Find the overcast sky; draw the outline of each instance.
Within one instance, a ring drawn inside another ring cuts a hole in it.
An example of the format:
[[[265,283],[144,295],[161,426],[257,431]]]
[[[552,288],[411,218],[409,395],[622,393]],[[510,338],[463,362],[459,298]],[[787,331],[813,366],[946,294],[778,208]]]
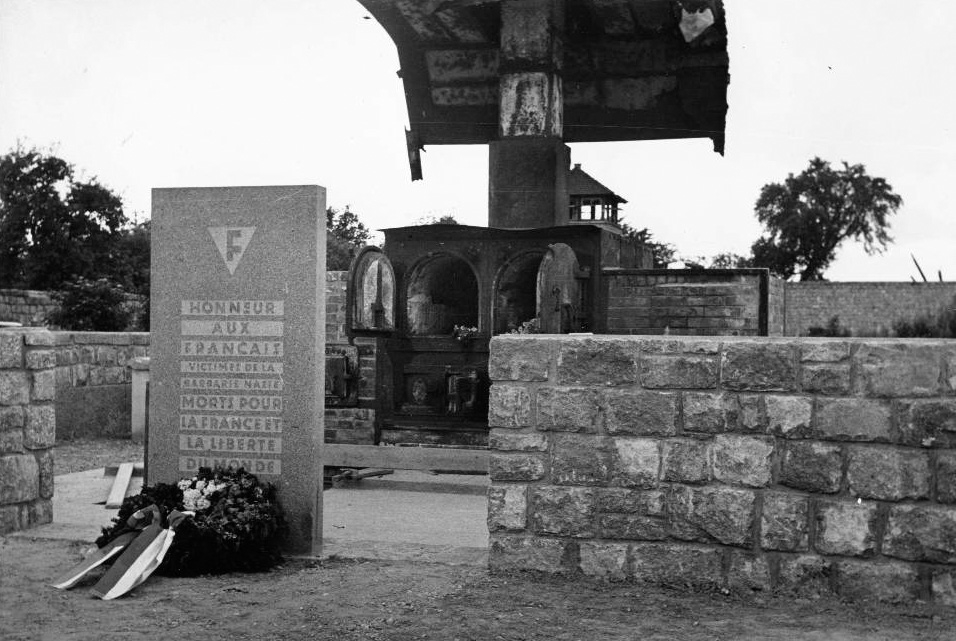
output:
[[[412,224],[424,216],[454,215],[462,224],[487,224],[487,147],[430,146],[423,157],[424,182],[410,182],[404,139],[407,119],[394,44],[356,0],[0,0],[0,153],[12,149],[17,141],[52,150],[123,196],[130,216],[149,217],[151,187],[283,184],[319,184],[327,187],[330,206],[351,206],[369,226],[377,228]],[[826,276],[832,280],[905,280],[918,275],[909,255],[913,253],[933,280],[940,269],[947,280],[956,280],[956,223],[951,195],[956,177],[956,135],[953,124],[956,3],[922,0],[802,0],[798,2],[725,0],[730,41],[730,84],[726,157],[712,153],[710,140],[572,144],[572,161],[627,199],[626,220],[635,227],[645,227],[689,257],[732,251],[745,254],[760,231],[752,209],[761,186],[805,169],[811,157],[865,164],[870,174],[885,177],[905,201],[891,228],[896,243],[882,256],[867,257],[860,247],[846,244]]]

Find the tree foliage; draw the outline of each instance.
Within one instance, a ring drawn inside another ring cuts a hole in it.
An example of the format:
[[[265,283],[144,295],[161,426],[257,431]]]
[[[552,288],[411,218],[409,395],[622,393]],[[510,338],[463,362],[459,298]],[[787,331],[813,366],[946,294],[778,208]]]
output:
[[[327,257],[326,266],[327,270],[341,271],[348,270],[352,259],[356,252],[371,239],[372,233],[359,219],[357,215],[347,205],[343,211],[330,207],[326,210],[327,220]]]
[[[714,269],[733,269],[754,267],[752,257],[747,257],[731,252],[724,252],[716,255],[711,258],[709,268]]]
[[[72,165],[54,155],[18,146],[14,151],[0,157],[0,281],[10,286],[54,291],[76,276],[94,279],[107,275],[112,266],[110,253],[116,240],[129,222],[124,213],[121,198],[94,179],[84,181],[77,178]]]
[[[869,176],[862,164],[851,165],[843,161],[842,168],[834,168],[827,162],[817,157],[811,160],[807,169],[796,176],[790,174],[783,183],[770,183],[762,188],[755,206],[756,216],[764,227],[764,233],[752,246],[753,266],[769,268],[776,276],[788,279],[798,274],[803,281],[822,280],[824,272],[833,260],[840,245],[847,239],[862,241],[866,253],[881,253],[892,240],[888,233],[890,216],[902,205],[902,199],[883,178]]]
[[[677,251],[675,247],[669,243],[657,241],[653,238],[653,234],[646,228],[638,230],[625,223],[621,223],[620,225],[625,237],[642,243],[649,248],[653,256],[653,268],[665,269],[670,263],[675,261],[675,256]]]

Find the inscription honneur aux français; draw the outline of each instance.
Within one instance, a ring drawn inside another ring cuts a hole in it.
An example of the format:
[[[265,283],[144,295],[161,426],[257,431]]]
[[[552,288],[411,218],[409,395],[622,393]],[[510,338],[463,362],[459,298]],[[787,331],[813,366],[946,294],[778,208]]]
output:
[[[179,470],[193,474],[199,467],[240,466],[257,474],[280,475],[281,471],[283,413],[284,300],[182,300],[180,309]],[[220,234],[209,228],[231,274],[240,260],[254,228],[223,229]]]

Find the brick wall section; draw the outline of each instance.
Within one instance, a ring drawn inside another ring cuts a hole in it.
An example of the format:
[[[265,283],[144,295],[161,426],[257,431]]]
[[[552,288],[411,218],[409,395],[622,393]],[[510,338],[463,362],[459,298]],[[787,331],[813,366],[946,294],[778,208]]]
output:
[[[608,270],[603,274],[607,285],[607,331],[602,333],[614,334],[727,335],[760,335],[761,278],[766,278],[766,270]]]
[[[52,500],[54,489],[53,447],[55,436],[55,389],[53,336],[45,330],[1,329],[0,334],[0,534],[25,529],[52,521]]]
[[[785,287],[786,309],[786,336],[806,335],[810,326],[824,327],[833,316],[839,316],[841,326],[850,329],[853,335],[868,336],[891,336],[894,322],[901,320],[910,321],[921,315],[935,315],[945,306],[954,304],[956,293],[956,282],[935,283],[876,282],[786,282]]]
[[[492,483],[489,494],[490,565],[494,569],[523,569],[670,584],[814,594],[832,590],[847,598],[906,602],[921,599],[956,607],[956,341],[729,338],[498,336],[491,343],[490,475]]]
[[[348,271],[328,271],[326,275],[326,342],[331,343],[348,343],[346,329],[346,296]]]
[[[47,292],[27,290],[20,290],[0,289],[0,321],[8,321],[17,322],[26,327],[43,326],[46,315],[57,308],[57,304],[53,301]]]

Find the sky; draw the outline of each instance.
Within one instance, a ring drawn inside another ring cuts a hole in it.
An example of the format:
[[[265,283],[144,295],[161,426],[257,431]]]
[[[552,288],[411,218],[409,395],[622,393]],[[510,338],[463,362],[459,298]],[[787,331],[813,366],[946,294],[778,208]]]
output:
[[[404,138],[407,116],[395,47],[383,28],[354,0],[0,0],[0,154],[20,144],[52,151],[122,196],[131,219],[148,219],[152,187],[319,184],[326,187],[329,206],[351,207],[370,228],[412,225],[426,217],[453,216],[462,224],[487,225],[487,146],[428,146],[423,156],[424,181],[410,181]],[[845,244],[825,276],[840,281],[920,279],[910,255],[914,255],[930,279],[956,280],[956,214],[950,198],[956,178],[956,135],[952,114],[956,101],[956,37],[956,3],[922,0],[803,0],[799,2],[726,0],[731,77],[725,157],[713,153],[710,140],[572,144],[572,161],[627,200],[624,220],[677,247],[679,256],[694,258],[728,251],[746,255],[761,230],[753,212],[761,186],[803,171],[813,157],[865,165],[871,175],[885,177],[905,202],[891,223],[894,242],[883,255],[867,256],[859,244]]]

